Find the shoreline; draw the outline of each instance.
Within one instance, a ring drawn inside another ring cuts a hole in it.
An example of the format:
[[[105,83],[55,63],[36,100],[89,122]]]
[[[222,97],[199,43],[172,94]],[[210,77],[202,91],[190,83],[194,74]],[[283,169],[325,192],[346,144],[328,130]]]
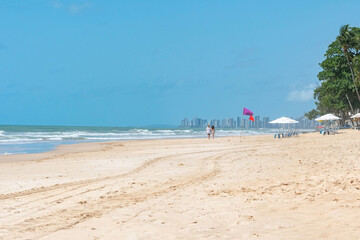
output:
[[[105,140],[101,141],[100,140],[86,141],[87,140],[81,141],[75,141],[68,143],[61,143],[51,142],[43,143],[44,145],[48,144],[52,144],[55,146],[50,147],[38,152],[18,153],[5,153],[0,155],[0,163],[4,159],[9,159],[13,156],[17,156],[24,155],[26,156],[31,155],[39,155],[45,153],[50,153],[56,151],[63,148],[62,146],[68,146],[80,144],[89,144],[89,145],[101,143],[122,142],[133,141],[137,141],[160,140],[165,140],[188,139],[200,139],[208,137],[205,135],[203,136],[187,136],[171,137],[165,136],[160,138],[134,139]],[[265,132],[258,134],[244,135],[234,136],[236,135],[220,136],[216,136],[216,138],[233,137],[257,136],[262,136],[273,135],[275,132]],[[316,132],[312,129],[298,129],[301,130],[300,134]],[[281,129],[268,129],[271,130],[276,130],[281,131]],[[42,144],[39,142],[35,144]],[[69,147],[63,147],[66,148],[71,148]],[[239,130],[238,128],[234,130]],[[8,144],[4,146],[9,146]],[[18,144],[13,144],[16,145]]]
[[[58,144],[55,148],[51,150],[38,153],[28,153],[12,154],[0,155],[0,165],[2,162],[21,161],[37,161],[61,156],[66,154],[70,154],[86,152],[94,152],[102,150],[103,148],[107,149],[107,145],[114,145],[129,142],[136,142],[161,141],[181,140],[198,139],[204,139],[208,140],[206,135],[205,137],[174,138],[149,139],[120,140],[118,141],[107,141],[85,142],[81,142],[69,144]],[[261,134],[257,135],[235,136],[223,136],[217,137],[214,139],[231,138],[238,138],[262,136],[270,136],[267,134]],[[209,140],[213,142],[213,139]]]

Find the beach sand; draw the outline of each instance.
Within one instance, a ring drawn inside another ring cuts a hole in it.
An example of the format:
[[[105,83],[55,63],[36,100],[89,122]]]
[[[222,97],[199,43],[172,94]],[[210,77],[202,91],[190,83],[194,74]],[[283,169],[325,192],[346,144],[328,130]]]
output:
[[[275,139],[271,136],[228,137],[213,140],[195,139],[152,140],[80,144],[64,146],[53,152],[29,155],[0,156],[0,239],[132,239],[333,239],[360,239],[360,132],[348,130],[335,135],[323,136],[317,133],[304,134],[291,139]]]

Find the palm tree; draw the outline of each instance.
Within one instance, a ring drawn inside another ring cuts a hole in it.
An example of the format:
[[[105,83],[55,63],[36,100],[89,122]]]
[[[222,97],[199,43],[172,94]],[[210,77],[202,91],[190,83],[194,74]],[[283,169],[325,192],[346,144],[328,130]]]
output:
[[[356,82],[353,69],[351,63],[350,64],[349,52],[349,48],[351,48],[354,42],[354,34],[350,31],[349,30],[349,24],[341,26],[341,27],[339,31],[339,35],[337,38],[337,39],[340,43],[342,48],[351,72],[352,79],[353,81],[357,96],[360,102],[360,97]]]
[[[360,86],[360,56],[355,56],[352,61],[353,66],[354,70],[355,73],[357,77],[356,82],[357,87],[359,84]]]

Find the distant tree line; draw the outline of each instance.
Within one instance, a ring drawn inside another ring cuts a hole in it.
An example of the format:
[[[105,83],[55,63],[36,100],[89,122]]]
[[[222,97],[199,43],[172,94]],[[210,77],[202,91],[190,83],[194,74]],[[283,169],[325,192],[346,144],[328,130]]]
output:
[[[356,113],[360,107],[360,96],[359,92],[360,78],[360,28],[347,25],[342,25],[336,40],[329,45],[325,55],[324,53],[325,60],[319,64],[323,70],[317,76],[321,84],[317,86],[314,91],[314,96],[316,108],[305,114],[306,118],[313,119],[320,115],[328,113],[334,113],[339,115],[343,120],[348,119],[349,115]]]

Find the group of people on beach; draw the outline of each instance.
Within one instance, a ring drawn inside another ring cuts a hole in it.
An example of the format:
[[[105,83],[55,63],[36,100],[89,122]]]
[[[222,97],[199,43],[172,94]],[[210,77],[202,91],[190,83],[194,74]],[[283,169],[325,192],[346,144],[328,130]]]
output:
[[[212,135],[213,140],[214,138],[215,132],[215,128],[213,124],[210,128],[210,125],[208,125],[206,129],[207,135],[209,140],[211,135]]]

